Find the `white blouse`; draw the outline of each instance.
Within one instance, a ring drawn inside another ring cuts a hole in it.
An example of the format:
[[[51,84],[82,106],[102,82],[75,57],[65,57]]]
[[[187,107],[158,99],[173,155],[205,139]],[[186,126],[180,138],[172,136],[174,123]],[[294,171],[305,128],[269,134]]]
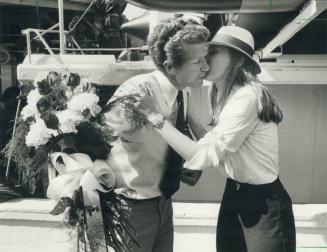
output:
[[[217,125],[202,138],[197,142],[201,147],[194,157],[190,160],[184,163],[184,167],[189,169],[202,170],[208,168],[218,168],[231,179],[244,183],[255,184],[263,184],[273,182],[278,176],[279,168],[278,164],[279,160],[278,155],[278,135],[277,126],[274,122],[266,123],[261,121],[258,117],[259,96],[258,89],[247,84],[246,86],[234,88],[231,93],[220,115]]]

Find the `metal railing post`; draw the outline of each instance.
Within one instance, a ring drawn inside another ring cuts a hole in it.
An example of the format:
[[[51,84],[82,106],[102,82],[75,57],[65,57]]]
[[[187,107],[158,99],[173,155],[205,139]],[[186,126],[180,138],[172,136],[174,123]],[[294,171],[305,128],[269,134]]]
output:
[[[31,58],[31,47],[30,32],[28,28],[26,31],[26,32],[27,48],[27,52],[30,65],[32,63]]]
[[[60,56],[54,54],[50,47],[49,47],[47,43],[39,32],[38,30],[33,30],[39,38],[46,48],[53,58],[54,58],[59,62],[57,63],[63,64],[63,62],[60,57]],[[59,57],[56,57],[57,56]]]
[[[58,4],[59,20],[59,31],[60,49],[60,54],[64,54],[65,52],[65,42],[64,27],[64,23],[63,6],[63,0],[58,0]]]

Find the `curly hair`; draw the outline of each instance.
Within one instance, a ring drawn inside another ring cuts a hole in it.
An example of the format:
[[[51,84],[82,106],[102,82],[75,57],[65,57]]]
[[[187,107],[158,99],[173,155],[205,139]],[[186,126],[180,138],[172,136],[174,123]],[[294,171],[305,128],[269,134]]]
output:
[[[154,31],[149,35],[148,40],[149,53],[158,69],[164,72],[164,62],[166,62],[172,66],[177,67],[181,66],[185,59],[185,52],[183,47],[183,43],[192,44],[202,43],[206,42],[210,34],[208,29],[202,25],[191,19],[185,20],[182,18],[172,18],[163,21],[155,27]]]

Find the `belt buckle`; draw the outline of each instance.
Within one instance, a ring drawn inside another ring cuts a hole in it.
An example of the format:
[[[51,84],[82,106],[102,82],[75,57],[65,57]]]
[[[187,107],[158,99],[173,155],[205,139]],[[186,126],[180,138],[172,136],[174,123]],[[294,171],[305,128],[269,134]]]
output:
[[[237,191],[239,191],[241,186],[240,183],[236,182],[236,187]]]

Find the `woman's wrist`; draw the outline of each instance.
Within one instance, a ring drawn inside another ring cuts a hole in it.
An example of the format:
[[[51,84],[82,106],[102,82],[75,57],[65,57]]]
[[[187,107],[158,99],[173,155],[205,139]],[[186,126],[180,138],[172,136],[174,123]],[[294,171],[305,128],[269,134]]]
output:
[[[147,119],[153,127],[157,129],[161,129],[163,126],[165,121],[165,117],[161,114],[159,113],[155,113],[157,114],[152,114],[147,116]]]

